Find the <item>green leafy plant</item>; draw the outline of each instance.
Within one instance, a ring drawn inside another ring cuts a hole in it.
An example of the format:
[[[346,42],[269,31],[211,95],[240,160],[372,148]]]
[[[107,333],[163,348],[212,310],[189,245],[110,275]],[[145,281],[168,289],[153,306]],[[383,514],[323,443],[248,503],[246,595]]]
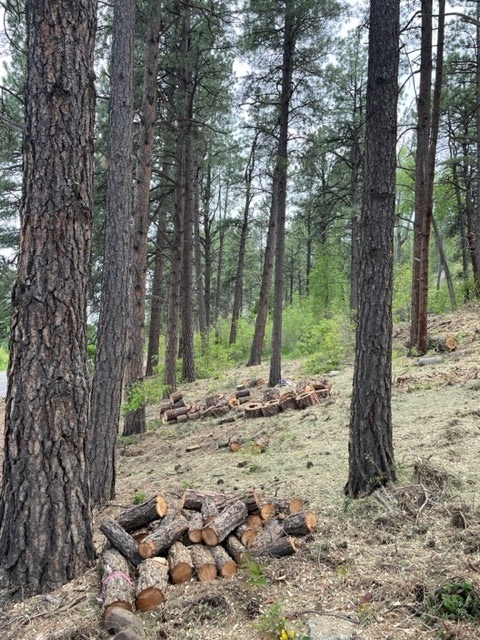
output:
[[[250,557],[245,557],[242,562],[241,569],[248,575],[247,584],[250,586],[263,586],[269,583],[269,579],[265,576],[265,567],[258,562],[254,559]]]
[[[458,621],[463,620],[472,620],[480,618],[480,599],[472,582],[465,580],[461,581],[453,580],[447,580],[429,596],[425,599],[425,607],[427,614],[439,618]]]
[[[137,410],[146,405],[160,402],[168,393],[169,387],[162,383],[159,376],[154,376],[137,382],[130,386],[126,391],[127,401],[122,407],[122,411],[123,415]]]
[[[274,640],[310,640],[309,636],[297,633],[297,631],[292,627],[287,619],[282,613],[280,604],[276,603],[264,612],[260,618],[257,626],[263,638]]]
[[[146,494],[142,492],[136,491],[135,490],[132,501],[133,505],[137,505],[141,504],[146,501]]]

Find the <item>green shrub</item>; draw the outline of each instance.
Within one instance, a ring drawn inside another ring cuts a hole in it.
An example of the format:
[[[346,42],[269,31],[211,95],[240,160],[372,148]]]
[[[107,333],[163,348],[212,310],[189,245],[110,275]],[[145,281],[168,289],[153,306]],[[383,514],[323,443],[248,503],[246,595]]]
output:
[[[341,318],[331,319],[324,318],[304,331],[297,342],[296,351],[300,356],[306,357],[304,368],[305,374],[315,374],[324,372],[340,365],[346,356],[349,345],[352,341],[353,337],[353,332],[346,320]]]
[[[428,614],[440,618],[447,620],[472,620],[480,618],[480,601],[479,596],[476,592],[473,584],[469,581],[448,580],[425,600],[425,607]]]
[[[7,369],[8,365],[9,358],[9,354],[7,350],[2,346],[0,346],[0,370],[3,371]]]

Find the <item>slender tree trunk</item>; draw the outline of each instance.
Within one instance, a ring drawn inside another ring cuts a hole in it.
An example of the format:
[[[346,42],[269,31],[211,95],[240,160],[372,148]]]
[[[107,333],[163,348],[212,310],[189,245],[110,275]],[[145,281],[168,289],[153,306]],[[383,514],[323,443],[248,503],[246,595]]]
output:
[[[444,249],[442,238],[440,234],[434,217],[432,217],[432,226],[439,256],[439,260],[440,266],[439,273],[444,272],[449,294],[450,304],[453,311],[457,308],[456,298],[450,270]]]
[[[371,0],[370,10],[368,81],[367,89],[364,197],[360,230],[361,250],[354,376],[350,424],[349,455],[349,472],[345,493],[355,498],[365,496],[395,478],[391,412],[392,285],[393,277],[393,245],[395,213],[396,132],[397,112],[399,43],[399,0]]]
[[[133,62],[135,7],[135,0],[116,0],[114,6],[114,24],[111,81],[109,148],[109,162],[106,209],[104,263],[102,282],[102,295],[98,329],[96,361],[92,389],[89,435],[89,453],[91,494],[94,505],[112,499],[115,493],[115,453],[120,414],[125,357],[128,299],[128,267],[131,257],[131,240],[130,231],[132,204],[132,163],[133,85]]]
[[[280,101],[280,128],[275,170],[273,180],[273,191],[277,192],[276,248],[275,255],[274,314],[273,312],[272,350],[270,363],[269,386],[275,386],[281,378],[281,362],[282,328],[284,295],[285,277],[284,273],[285,263],[285,236],[287,185],[287,168],[288,160],[287,151],[289,115],[295,47],[294,24],[294,17],[288,2],[286,8],[284,27],[282,74],[282,85]]]
[[[449,148],[452,172],[452,179],[457,205],[457,216],[460,233],[460,246],[462,257],[462,265],[463,271],[462,276],[464,284],[464,301],[470,300],[469,281],[469,252],[467,227],[464,203],[463,205],[461,190],[458,173],[458,165],[455,151],[451,137],[450,121],[448,126],[450,137],[449,144]]]
[[[163,278],[164,278],[165,259],[164,256],[166,248],[166,214],[160,206],[157,224],[157,230],[155,243],[154,264],[151,293],[150,318],[146,372],[146,376],[153,376],[154,368],[158,365],[161,328],[161,318],[165,299]]]
[[[432,101],[431,95],[432,61],[432,0],[422,0],[422,30],[420,88],[418,106],[418,123],[415,195],[414,256],[412,286],[412,306],[410,336],[410,346],[423,355],[428,350],[427,329],[428,301],[429,247],[433,210],[433,193],[436,151],[440,114],[440,105],[443,76],[444,25],[445,17],[445,0],[439,0],[439,9],[435,82]]]
[[[205,288],[202,264],[201,238],[200,235],[200,223],[198,171],[197,172],[194,185],[195,198],[194,221],[194,253],[195,271],[199,326],[201,338],[201,344],[202,354],[205,354],[208,344],[208,329],[205,298]]]
[[[150,197],[150,190],[155,132],[159,34],[161,21],[159,3],[152,0],[145,45],[145,64],[143,86],[143,95],[141,111],[141,125],[136,173],[136,183],[133,212],[133,253],[130,271],[130,312],[127,343],[128,347],[125,374],[125,388],[143,380],[144,368],[146,278],[147,270],[148,240]],[[139,434],[144,432],[146,426],[145,405],[125,415],[123,435]]]
[[[352,237],[351,260],[351,278],[350,307],[351,311],[355,312],[357,308],[358,292],[358,275],[360,267],[359,260],[360,253],[359,238],[359,219],[360,215],[359,206],[360,196],[359,198],[360,184],[359,177],[360,173],[361,153],[358,127],[354,127],[353,138],[350,158],[351,160],[351,180],[352,208],[351,229]]]
[[[226,229],[224,223],[227,213],[229,198],[230,185],[228,179],[225,188],[225,192],[223,208],[223,216],[222,213],[222,205],[220,195],[219,196],[219,209],[220,213],[219,224],[219,242],[217,266],[216,288],[215,297],[215,311],[214,320],[216,321],[221,314],[222,292],[222,275],[224,267],[224,256],[225,234]]]
[[[94,41],[96,25],[96,2],[64,3],[27,0],[25,6],[27,41],[27,71],[25,91],[24,165],[23,194],[20,212],[20,242],[17,279],[14,287],[5,425],[3,475],[0,497],[0,599],[19,594],[22,598],[50,591],[81,575],[95,561],[87,462],[85,454],[89,398],[89,383],[86,353],[86,312],[90,267],[93,197],[93,135],[95,96],[93,81]]]

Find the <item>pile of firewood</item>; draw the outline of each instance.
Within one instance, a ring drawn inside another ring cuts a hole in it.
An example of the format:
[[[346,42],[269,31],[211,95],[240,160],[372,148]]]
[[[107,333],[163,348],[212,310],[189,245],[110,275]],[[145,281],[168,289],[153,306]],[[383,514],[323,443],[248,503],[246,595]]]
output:
[[[232,422],[239,417],[252,418],[272,416],[290,409],[304,409],[318,404],[330,396],[332,392],[332,384],[328,379],[314,380],[301,383],[294,389],[286,390],[279,386],[265,389],[262,401],[252,401],[251,388],[260,387],[265,384],[263,379],[253,379],[238,386],[233,394],[228,397],[224,394],[213,394],[202,401],[189,404],[185,401],[181,392],[177,391],[172,394],[167,402],[160,407],[160,414],[165,424],[179,423],[204,418],[220,418],[225,422]],[[234,410],[234,415],[228,415]]]
[[[177,507],[168,504],[164,496],[159,495],[122,513],[116,520],[108,519],[99,527],[110,543],[102,554],[102,601],[104,619],[114,608],[145,611],[151,610],[164,601],[168,584],[177,584],[195,579],[202,581],[214,580],[217,576],[230,577],[234,574],[247,553],[255,557],[265,555],[279,557],[295,553],[299,538],[310,534],[316,529],[317,519],[314,513],[304,510],[303,500],[261,496],[253,489],[243,496],[187,489]]]

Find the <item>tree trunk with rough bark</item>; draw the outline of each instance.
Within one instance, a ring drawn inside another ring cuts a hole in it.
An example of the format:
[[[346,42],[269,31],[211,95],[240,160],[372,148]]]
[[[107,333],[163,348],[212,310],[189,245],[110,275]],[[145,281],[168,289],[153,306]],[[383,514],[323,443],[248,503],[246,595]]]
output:
[[[131,160],[133,115],[133,64],[135,9],[135,0],[116,0],[114,7],[114,21],[111,80],[109,154],[101,308],[99,317],[95,369],[92,387],[88,450],[92,501],[95,505],[113,498],[115,493],[115,453],[119,422],[125,359],[128,299],[128,270],[131,257],[131,238],[130,231],[132,204],[132,164]]]
[[[349,472],[345,493],[353,497],[368,495],[380,486],[395,478],[391,412],[392,287],[393,275],[393,245],[395,214],[395,190],[399,39],[399,0],[372,0],[370,8],[369,54],[366,117],[365,176],[363,209],[360,229],[361,251],[354,376],[350,424],[349,453]]]
[[[94,561],[87,461],[85,454],[89,397],[89,383],[86,353],[86,309],[90,270],[93,196],[93,132],[95,99],[93,64],[97,3],[93,0],[76,3],[26,1],[25,6],[27,41],[27,73],[25,89],[25,121],[23,194],[20,212],[20,242],[17,279],[14,287],[5,427],[3,474],[0,503],[0,599],[20,593],[22,598],[50,591],[81,575]]]

